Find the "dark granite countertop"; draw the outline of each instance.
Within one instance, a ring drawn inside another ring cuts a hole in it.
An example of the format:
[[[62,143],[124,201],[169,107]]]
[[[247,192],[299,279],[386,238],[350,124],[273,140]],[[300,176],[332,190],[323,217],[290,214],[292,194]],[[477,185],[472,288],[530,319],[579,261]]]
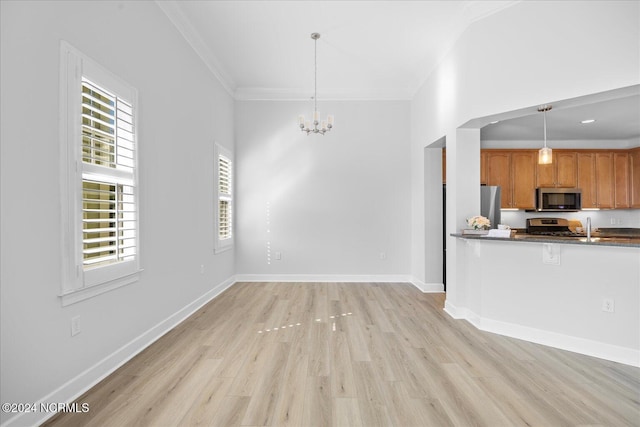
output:
[[[633,247],[640,248],[640,235],[633,234],[621,236],[617,234],[613,235],[602,233],[603,229],[601,229],[601,232],[593,234],[591,240],[587,240],[586,236],[582,237],[549,236],[531,235],[524,233],[516,233],[511,235],[513,236],[508,238],[488,237],[485,235],[470,235],[459,233],[452,233],[451,236],[458,238],[478,240],[495,241],[523,242],[553,243],[583,245],[606,246]]]

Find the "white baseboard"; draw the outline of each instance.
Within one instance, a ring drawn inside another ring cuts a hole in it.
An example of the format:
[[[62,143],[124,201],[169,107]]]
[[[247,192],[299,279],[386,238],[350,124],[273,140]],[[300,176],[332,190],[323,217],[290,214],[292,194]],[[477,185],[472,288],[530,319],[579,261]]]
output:
[[[615,345],[562,334],[509,323],[490,319],[481,319],[482,330],[524,340],[531,342],[574,352],[599,358],[633,366],[640,367],[640,351]]]
[[[444,283],[426,283],[415,278],[411,278],[411,283],[417,288],[424,293],[440,293],[444,292]]]
[[[411,276],[405,275],[351,275],[329,274],[320,274],[316,275],[312,274],[240,274],[236,275],[236,282],[358,282],[391,283],[402,282],[404,283],[411,282]]]
[[[349,283],[362,282],[385,283],[410,283],[424,293],[435,293],[444,292],[444,285],[441,283],[425,283],[409,275],[344,275],[326,274],[320,275],[298,274],[240,274],[236,276],[236,282],[334,282]]]
[[[232,276],[186,306],[120,348],[94,365],[70,380],[52,392],[35,402],[39,408],[40,403],[57,403],[72,402],[116,370],[183,321],[207,303],[234,284],[237,280]],[[20,414],[4,422],[0,427],[6,427],[39,425],[56,414],[52,413],[29,412]]]
[[[512,323],[483,318],[467,308],[457,307],[446,301],[444,310],[454,319],[466,320],[478,329],[547,346],[603,359],[636,367],[640,367],[640,351],[638,350],[601,342],[529,327]]]

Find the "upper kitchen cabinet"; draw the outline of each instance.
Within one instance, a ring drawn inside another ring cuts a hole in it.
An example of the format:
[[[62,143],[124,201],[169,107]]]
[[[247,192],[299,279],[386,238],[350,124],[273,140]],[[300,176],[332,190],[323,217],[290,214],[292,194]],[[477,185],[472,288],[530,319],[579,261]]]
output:
[[[486,150],[486,161],[487,185],[496,186],[501,186],[502,203],[501,208],[531,209],[535,209],[535,169],[537,152],[532,150]]]
[[[480,174],[481,172],[480,181],[481,185],[487,185],[487,153],[483,150],[481,151],[480,166]]]
[[[577,155],[577,164],[578,186],[582,191],[582,208],[614,208],[613,152],[579,152]]]
[[[513,203],[511,165],[511,153],[508,151],[496,151],[492,150],[487,153],[487,185],[496,186],[501,186],[501,208],[511,208]]]
[[[628,152],[615,152],[613,155],[613,171],[614,193],[614,206],[618,209],[631,207],[630,202],[630,183],[629,179],[630,175],[630,163],[629,159],[630,157]]]
[[[535,176],[536,172],[535,168],[537,161],[538,151],[523,151],[512,154],[513,193],[513,208],[526,209],[535,209]]]
[[[629,168],[630,177],[629,181],[630,187],[630,207],[635,208],[640,208],[640,147],[630,150],[629,157],[629,162],[630,170]]]
[[[554,187],[573,188],[577,187],[577,155],[575,151],[569,151],[553,150],[553,160],[552,164],[541,165],[539,164],[536,165],[536,187]]]
[[[442,183],[445,184],[446,184],[446,149],[442,149]]]

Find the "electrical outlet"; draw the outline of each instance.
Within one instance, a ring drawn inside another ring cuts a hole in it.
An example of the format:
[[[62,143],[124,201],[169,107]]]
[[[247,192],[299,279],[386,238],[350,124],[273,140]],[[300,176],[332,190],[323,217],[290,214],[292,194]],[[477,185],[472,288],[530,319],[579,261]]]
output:
[[[616,218],[612,217],[611,217],[610,221],[611,225],[616,225]]]
[[[386,252],[380,252],[380,254],[379,255],[381,260],[385,260],[387,255]]]
[[[80,327],[80,316],[76,316],[71,319],[71,336],[75,336],[81,332]]]
[[[281,252],[275,252],[275,260],[280,260],[282,259],[282,255]]]
[[[204,274],[205,270],[205,266],[203,265],[201,265],[200,268],[200,274]]]
[[[610,312],[610,313],[614,312],[615,307],[614,304],[614,300],[610,298],[604,298],[602,304],[602,311],[606,312]]]
[[[544,243],[542,249],[542,262],[545,264],[560,265],[560,249],[558,244]]]

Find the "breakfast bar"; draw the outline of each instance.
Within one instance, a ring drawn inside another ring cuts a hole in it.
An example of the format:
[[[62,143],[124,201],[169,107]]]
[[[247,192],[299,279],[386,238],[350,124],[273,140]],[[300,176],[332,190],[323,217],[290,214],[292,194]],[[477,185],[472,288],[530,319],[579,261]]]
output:
[[[455,318],[464,318],[480,329],[635,366],[640,366],[640,238],[636,236],[615,236],[599,235],[591,237],[534,236],[518,232],[509,237],[498,238],[458,233],[450,234],[449,244],[454,246],[459,258],[455,262],[464,263],[465,268],[460,268],[455,287],[447,287],[447,301],[444,309]]]
[[[454,233],[450,236],[465,239],[492,240],[512,242],[529,242],[578,245],[613,246],[631,247],[640,248],[640,236],[636,235],[622,236],[612,236],[604,234],[596,233],[590,237],[585,236],[544,236],[521,233],[514,233],[509,237],[490,237],[487,235],[472,235],[460,233]]]

